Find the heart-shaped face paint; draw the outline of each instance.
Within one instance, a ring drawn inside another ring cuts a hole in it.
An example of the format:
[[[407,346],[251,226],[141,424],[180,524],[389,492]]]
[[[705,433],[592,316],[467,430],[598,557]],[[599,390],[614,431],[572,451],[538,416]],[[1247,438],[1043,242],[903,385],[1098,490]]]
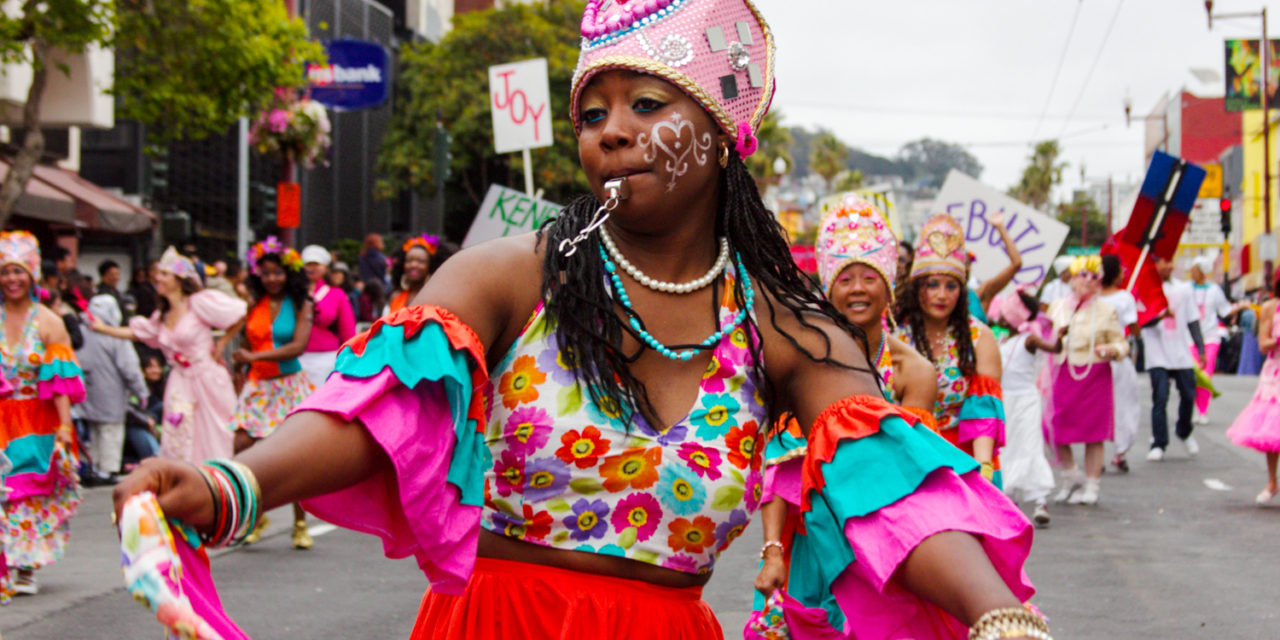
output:
[[[699,166],[705,166],[710,157],[708,153],[712,146],[712,136],[710,132],[706,132],[699,138],[693,123],[677,112],[673,114],[670,121],[663,121],[655,124],[649,133],[642,133],[637,136],[637,144],[647,147],[644,158],[646,162],[655,162],[660,151],[665,158],[663,167],[669,176],[667,191],[673,191],[678,179],[688,172],[690,153]]]

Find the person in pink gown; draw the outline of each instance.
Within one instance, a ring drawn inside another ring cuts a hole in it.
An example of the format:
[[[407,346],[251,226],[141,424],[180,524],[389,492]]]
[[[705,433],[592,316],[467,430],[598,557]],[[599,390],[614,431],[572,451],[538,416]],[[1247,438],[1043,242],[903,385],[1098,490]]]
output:
[[[1260,351],[1267,355],[1252,401],[1240,413],[1225,434],[1236,445],[1253,449],[1264,453],[1267,461],[1267,484],[1254,500],[1260,505],[1270,502],[1280,491],[1280,486],[1277,482],[1277,469],[1280,464],[1280,351],[1276,347],[1280,339],[1280,324],[1276,323],[1277,298],[1263,304],[1258,330],[1258,343]],[[1274,293],[1280,293],[1280,276],[1272,284]]]
[[[170,247],[159,262],[155,285],[160,296],[159,309],[148,318],[134,316],[126,327],[111,327],[97,320],[91,327],[100,333],[142,342],[163,352],[172,370],[165,391],[160,457],[195,463],[211,458],[230,456],[233,452],[233,433],[228,427],[236,405],[236,394],[228,371],[212,354],[224,352],[223,345],[214,346],[213,331],[229,328],[246,315],[246,302],[216,291],[202,289],[193,263]]]

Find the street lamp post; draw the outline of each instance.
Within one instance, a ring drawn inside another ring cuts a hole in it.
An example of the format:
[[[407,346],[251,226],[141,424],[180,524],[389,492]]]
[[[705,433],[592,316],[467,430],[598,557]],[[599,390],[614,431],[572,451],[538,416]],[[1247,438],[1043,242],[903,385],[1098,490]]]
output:
[[[1271,124],[1269,114],[1269,78],[1270,50],[1267,25],[1267,10],[1265,6],[1258,12],[1213,13],[1213,0],[1205,0],[1205,6],[1209,19],[1209,28],[1212,29],[1212,19],[1248,18],[1261,17],[1261,37],[1259,43],[1259,56],[1261,60],[1260,106],[1262,111],[1264,187],[1263,191],[1264,219],[1264,232],[1270,237],[1272,226],[1270,155],[1270,134]],[[1267,258],[1264,263],[1264,282],[1271,282],[1273,270],[1273,261]]]

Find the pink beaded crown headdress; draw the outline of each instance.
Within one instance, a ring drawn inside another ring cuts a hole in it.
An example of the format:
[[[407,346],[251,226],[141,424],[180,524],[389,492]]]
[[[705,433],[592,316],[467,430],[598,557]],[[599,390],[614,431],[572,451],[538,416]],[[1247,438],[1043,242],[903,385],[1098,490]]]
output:
[[[964,234],[957,221],[948,214],[935,214],[925,222],[919,239],[910,275],[913,279],[920,276],[934,274],[951,275],[964,284],[967,279],[968,256],[964,243]]]
[[[815,249],[820,280],[825,294],[829,296],[833,284],[839,273],[852,264],[859,263],[873,267],[884,279],[892,301],[896,275],[898,250],[897,239],[881,211],[869,202],[850,192],[840,197],[824,217],[818,231]]]
[[[723,131],[737,139],[735,147],[741,157],[749,156],[758,148],[755,133],[769,107],[774,91],[774,41],[771,31],[750,0],[589,0],[581,23],[582,49],[572,82],[570,114],[576,130],[582,130],[578,102],[581,91],[595,74],[607,69],[629,69],[665,78],[706,108]]]
[[[41,258],[38,241],[31,233],[24,231],[13,231],[11,232],[0,232],[0,266],[12,264],[22,267],[30,273],[35,281],[39,281],[41,277]]]
[[[202,282],[193,262],[189,259],[179,254],[173,246],[169,246],[164,253],[157,265],[157,268],[171,272],[175,276],[189,279],[198,282]]]

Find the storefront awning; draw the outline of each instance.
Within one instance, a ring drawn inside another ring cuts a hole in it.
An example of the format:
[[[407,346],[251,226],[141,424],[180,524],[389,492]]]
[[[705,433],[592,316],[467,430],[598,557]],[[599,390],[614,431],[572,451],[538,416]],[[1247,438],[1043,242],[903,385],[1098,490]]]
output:
[[[50,222],[71,225],[76,224],[76,201],[69,195],[38,179],[33,175],[15,206],[14,213],[29,218]],[[4,159],[0,159],[0,180],[4,179],[9,170],[9,163]]]
[[[73,172],[47,165],[38,165],[32,179],[37,179],[70,196],[75,201],[75,217],[81,226],[98,231],[126,234],[144,232],[154,227],[158,219],[153,212],[125,201]]]

